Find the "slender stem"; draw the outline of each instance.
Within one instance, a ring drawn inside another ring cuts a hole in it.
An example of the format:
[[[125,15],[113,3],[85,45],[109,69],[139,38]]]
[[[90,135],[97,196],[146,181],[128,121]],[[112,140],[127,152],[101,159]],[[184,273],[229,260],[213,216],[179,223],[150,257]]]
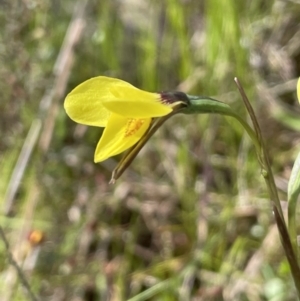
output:
[[[273,204],[273,210],[275,218],[279,232],[281,241],[287,258],[290,266],[291,271],[295,284],[298,293],[298,297],[300,297],[300,270],[296,255],[295,254],[282,210],[279,197],[272,170],[268,154],[267,149],[263,140],[260,127],[253,109],[249,100],[241,84],[237,78],[234,79],[240,92],[244,103],[251,118],[255,131],[258,143],[259,143],[258,148],[259,151],[257,152],[259,161],[263,170],[262,174],[264,178],[269,192],[270,198]]]
[[[23,272],[13,257],[12,253],[11,255],[9,244],[5,234],[4,231],[0,225],[0,236],[4,244],[7,254],[8,259],[10,264],[13,266],[16,271],[20,281],[26,290],[28,294],[28,295],[32,301],[38,301],[37,297],[34,294]]]

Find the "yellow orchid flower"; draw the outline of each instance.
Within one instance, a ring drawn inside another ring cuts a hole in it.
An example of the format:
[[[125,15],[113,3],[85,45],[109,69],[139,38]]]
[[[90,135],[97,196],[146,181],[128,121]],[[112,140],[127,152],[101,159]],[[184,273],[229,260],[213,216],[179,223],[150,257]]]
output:
[[[252,133],[241,118],[226,104],[215,99],[205,96],[196,96],[188,95],[182,92],[172,92],[152,93],[141,90],[124,81],[114,78],[99,76],[88,80],[79,85],[67,95],[64,104],[65,109],[70,118],[79,123],[94,126],[105,127],[102,136],[97,145],[94,158],[94,162],[100,162],[110,157],[129,149],[112,173],[111,183],[115,182],[129,165],[147,141],[166,120],[175,114],[180,113],[189,114],[205,114],[210,113],[230,116],[236,118],[247,130],[250,134]]]
[[[176,107],[176,111],[180,106],[188,101],[187,96],[183,93],[179,92],[171,93],[152,93],[141,90],[124,81],[114,78],[99,76],[85,81],[68,94],[65,100],[64,105],[66,111],[70,118],[79,123],[94,126],[105,127],[101,138],[96,148],[94,159],[95,162],[101,162],[130,148],[140,141],[151,127],[153,119],[171,114]]]
[[[300,103],[300,77],[299,77],[297,85],[297,94],[298,100]]]

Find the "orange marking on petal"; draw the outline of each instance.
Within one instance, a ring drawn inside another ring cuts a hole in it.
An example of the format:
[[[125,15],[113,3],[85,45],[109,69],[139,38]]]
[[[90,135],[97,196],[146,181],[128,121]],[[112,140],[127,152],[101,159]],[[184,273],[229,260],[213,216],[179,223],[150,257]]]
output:
[[[125,137],[128,137],[134,135],[140,128],[144,123],[146,121],[143,119],[138,119],[130,118],[132,119],[128,119],[128,120],[125,131]]]

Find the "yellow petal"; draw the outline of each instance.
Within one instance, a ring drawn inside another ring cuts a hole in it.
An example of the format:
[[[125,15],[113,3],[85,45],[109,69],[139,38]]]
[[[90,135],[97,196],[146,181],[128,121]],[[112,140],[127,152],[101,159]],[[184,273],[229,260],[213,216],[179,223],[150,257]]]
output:
[[[300,78],[298,79],[297,88],[297,94],[298,100],[300,103]]]
[[[124,151],[132,146],[140,140],[150,126],[151,118],[145,119],[125,118],[116,114],[112,113],[108,121],[107,125],[99,142],[96,149],[95,154],[94,161],[97,162],[103,161],[108,158],[112,156],[116,155]]]
[[[66,111],[70,118],[79,123],[95,126],[106,126],[108,119],[110,115],[110,111],[123,116],[137,118],[146,118],[157,117],[166,115],[172,111],[172,108],[168,105],[161,103],[159,94],[143,91],[124,81],[114,78],[99,76],[88,80],[79,85],[67,95],[64,105]]]
[[[67,95],[64,104],[65,109],[70,118],[79,123],[95,126],[106,126],[110,113],[103,105],[103,99],[110,98],[111,96],[110,89],[110,85],[115,82],[115,79],[104,77],[96,77],[88,80],[79,85]]]
[[[141,118],[147,118],[164,116],[168,114],[172,111],[172,107],[169,105],[163,104],[160,99],[160,94],[147,92],[136,88],[125,81],[126,85],[123,84],[124,82],[117,80],[120,82],[117,82],[110,87],[110,92],[114,96],[103,101],[103,105],[110,111],[115,113],[126,117]]]

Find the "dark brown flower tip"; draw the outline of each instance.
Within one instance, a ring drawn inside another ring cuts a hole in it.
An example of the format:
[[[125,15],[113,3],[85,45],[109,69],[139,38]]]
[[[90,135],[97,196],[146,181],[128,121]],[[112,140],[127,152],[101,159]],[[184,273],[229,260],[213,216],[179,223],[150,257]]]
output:
[[[176,92],[162,92],[160,93],[161,97],[161,101],[165,104],[172,104],[176,102],[182,102],[188,105],[189,104],[189,100],[188,96],[184,93],[179,91],[174,91]]]

